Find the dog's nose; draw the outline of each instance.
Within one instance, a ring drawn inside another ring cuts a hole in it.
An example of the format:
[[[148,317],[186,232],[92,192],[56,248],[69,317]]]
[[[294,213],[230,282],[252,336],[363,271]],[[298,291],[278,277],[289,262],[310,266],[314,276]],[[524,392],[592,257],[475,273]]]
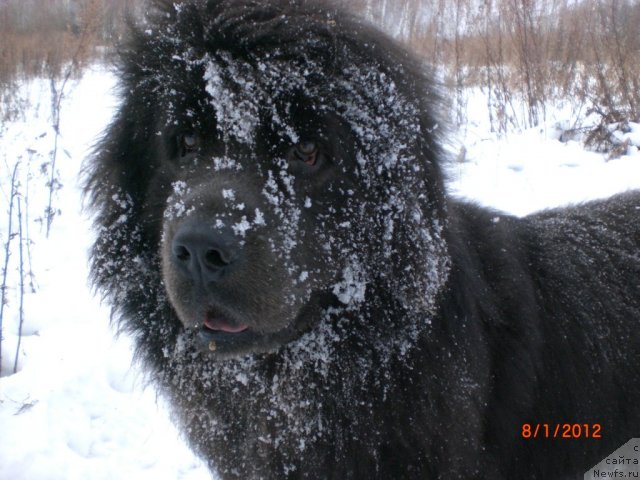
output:
[[[223,231],[200,224],[191,222],[182,224],[177,230],[172,240],[171,249],[174,260],[180,271],[184,274],[191,277],[196,282],[201,281],[205,284],[220,281],[230,270],[237,261],[240,253],[240,246],[232,232]]]

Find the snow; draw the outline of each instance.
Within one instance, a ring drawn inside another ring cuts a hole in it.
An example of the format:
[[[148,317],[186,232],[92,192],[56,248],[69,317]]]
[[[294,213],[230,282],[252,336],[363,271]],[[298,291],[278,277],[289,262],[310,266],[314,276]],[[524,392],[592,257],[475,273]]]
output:
[[[177,181],[172,184],[173,191],[168,201],[168,206],[164,214],[164,218],[167,220],[177,217],[185,216],[191,213],[191,209],[187,209],[187,208],[181,199],[188,194],[190,190],[185,181]],[[126,211],[128,207],[128,203],[119,203],[118,205],[121,209]]]
[[[477,95],[469,100],[469,126],[464,139],[466,150],[465,161],[452,164],[449,170],[451,177],[450,189],[455,194],[510,213],[521,216],[546,208],[611,196],[616,193],[640,187],[640,153],[637,147],[631,146],[627,155],[608,161],[606,155],[585,150],[584,146],[575,139],[562,144],[557,133],[559,124],[570,125],[569,118],[561,116],[572,113],[565,108],[551,113],[545,125],[503,138],[489,131],[484,96]],[[633,145],[640,146],[638,135],[640,124],[630,124],[631,130],[627,135]],[[454,156],[460,153],[456,150]]]
[[[38,171],[39,161],[27,162],[28,158],[46,160],[53,143],[46,81],[27,82],[22,88],[32,105],[25,118],[6,124],[0,132],[2,143],[0,153],[1,243],[6,242],[6,212],[10,190],[9,177],[15,160],[21,157],[22,192],[29,185],[31,267],[35,276],[35,293],[27,292],[25,299],[25,320],[17,373],[0,378],[0,478],[16,480],[111,479],[197,480],[211,478],[203,464],[191,454],[170,422],[166,407],[132,361],[131,343],[124,335],[116,339],[109,325],[109,310],[88,286],[87,253],[93,237],[88,212],[82,212],[78,175],[82,159],[113,113],[113,76],[99,67],[86,73],[63,102],[60,148],[57,166],[63,185],[54,200],[61,213],[53,221],[50,239],[45,237],[43,225],[37,219],[46,204],[45,177]],[[451,192],[518,215],[553,206],[603,197],[640,185],[640,152],[632,145],[625,156],[610,161],[602,154],[587,151],[577,141],[560,142],[554,126],[565,119],[561,110],[543,126],[501,138],[488,130],[483,97],[476,95],[469,99],[469,126],[459,137],[466,150],[460,155],[460,142],[449,145],[452,156],[460,158],[449,166]],[[10,257],[10,288],[5,313],[2,348],[3,372],[11,372],[18,331],[17,255]],[[365,286],[356,262],[343,271],[344,281],[334,286],[344,303],[360,302],[364,296]],[[251,111],[240,108],[228,128],[234,135],[249,142],[252,134]],[[322,335],[300,342],[297,348],[314,351],[320,365],[326,365],[331,346]],[[266,186],[263,194],[276,209],[286,207],[277,189]],[[363,136],[373,135],[384,126],[384,120],[368,118],[363,123]],[[394,148],[385,152],[388,166],[401,160],[402,139],[397,139]],[[216,71],[208,70],[210,91],[224,98]],[[246,365],[233,377],[243,386],[251,381],[251,365]],[[220,158],[215,163],[216,170],[239,167],[232,159]],[[640,126],[632,124],[626,138],[639,143]],[[253,226],[264,225],[264,214],[256,209]],[[236,227],[241,234],[252,226],[245,217]],[[360,112],[351,104],[348,111],[355,122]],[[300,281],[307,280],[308,271],[298,273]],[[175,184],[176,196],[181,196],[183,186]],[[412,212],[417,224],[421,219],[419,212]],[[229,108],[239,100],[229,97]],[[305,208],[311,207],[311,199],[305,199]],[[233,202],[233,191],[224,195]],[[360,158],[362,170],[368,160]],[[396,92],[382,92],[391,98]],[[301,404],[290,408],[309,408]]]
[[[251,229],[251,225],[247,220],[246,216],[242,216],[241,221],[235,224],[231,227],[234,233],[235,234],[241,236],[243,239],[246,235],[246,232]]]
[[[338,299],[342,303],[346,305],[350,308],[354,308],[359,304],[363,302],[365,298],[366,283],[362,269],[357,263],[357,259],[353,259],[349,265],[343,269],[343,280],[333,286],[332,292]]]
[[[166,409],[152,388],[145,388],[144,376],[132,363],[131,343],[123,335],[116,340],[109,324],[109,310],[92,291],[88,284],[87,254],[93,237],[87,212],[82,212],[82,196],[79,185],[80,163],[113,112],[113,77],[101,68],[87,72],[63,103],[60,145],[69,153],[60,155],[57,166],[63,185],[54,204],[62,213],[53,220],[50,238],[46,240],[42,224],[35,221],[45,203],[44,178],[35,171],[30,172],[29,204],[34,218],[30,226],[33,243],[31,247],[36,291],[25,296],[25,322],[18,373],[0,378],[0,478],[16,480],[71,480],[165,479],[194,480],[211,478],[207,471],[182,442],[169,420]],[[6,212],[9,187],[7,173],[15,161],[29,149],[46,159],[53,143],[48,117],[48,90],[46,80],[25,83],[32,105],[24,120],[10,123],[2,132],[0,155],[2,222],[0,236],[3,246],[6,239]],[[3,371],[12,365],[17,337],[18,304],[15,283],[10,281],[9,302],[4,311]],[[11,256],[10,275],[15,273],[15,256]],[[22,187],[26,186],[26,171]]]
[[[244,98],[237,100],[237,94],[226,86],[223,78],[224,74],[219,69],[216,62],[209,61],[205,72],[206,90],[214,101],[213,104],[216,111],[216,117],[221,130],[229,133],[235,138],[242,143],[252,144],[259,117],[256,103]],[[241,63],[235,63],[231,59],[224,57],[220,60],[225,63],[232,78],[237,79],[239,90],[249,98],[255,97],[256,93],[252,82],[244,79],[246,66]]]

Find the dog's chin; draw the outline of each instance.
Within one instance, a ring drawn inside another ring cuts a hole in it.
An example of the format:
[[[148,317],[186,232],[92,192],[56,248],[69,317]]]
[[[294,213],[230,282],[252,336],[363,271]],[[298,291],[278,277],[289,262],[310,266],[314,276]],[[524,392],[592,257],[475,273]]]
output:
[[[274,333],[258,333],[248,329],[238,332],[228,332],[208,329],[205,325],[198,331],[196,337],[196,345],[199,350],[216,359],[223,360],[237,358],[252,354],[260,354],[273,352],[304,334],[307,329],[301,329],[295,324]]]

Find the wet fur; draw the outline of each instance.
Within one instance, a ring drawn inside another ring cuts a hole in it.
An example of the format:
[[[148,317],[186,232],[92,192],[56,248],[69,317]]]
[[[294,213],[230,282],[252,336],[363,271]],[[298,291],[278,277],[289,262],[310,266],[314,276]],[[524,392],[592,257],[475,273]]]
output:
[[[139,357],[170,403],[191,447],[223,478],[394,478],[575,478],[640,431],[640,193],[630,193],[578,206],[547,211],[519,219],[446,197],[439,164],[437,104],[429,78],[416,60],[382,34],[334,9],[310,2],[273,1],[262,7],[256,1],[214,1],[183,4],[178,13],[171,7],[133,35],[121,58],[121,106],[88,168],[87,192],[96,211],[97,238],[92,254],[92,277],[112,303],[117,324],[135,338]],[[288,120],[297,129],[320,127],[332,156],[330,167],[301,181],[306,174],[273,162],[269,135],[248,145],[209,121],[225,120],[206,91],[203,56],[223,51],[233,58],[266,58],[277,50],[292,63],[305,56],[317,59],[321,74],[307,78],[309,90],[282,94],[288,105],[324,104],[323,117],[301,109]],[[250,318],[254,329],[265,334],[261,345],[219,356],[198,350],[191,319],[203,314],[198,299],[218,299],[215,292],[193,294],[172,267],[167,243],[182,221],[240,220],[240,214],[220,196],[221,189],[232,189],[249,210],[264,209],[267,224],[248,232],[243,252],[251,260],[227,287],[225,307]],[[324,83],[344,81],[343,70],[385,73],[363,85],[365,76],[349,76],[358,108],[382,111],[388,120],[375,142],[362,141],[348,112],[337,112],[331,98],[319,98]],[[522,439],[522,424],[601,424],[602,439]],[[281,185],[285,221],[295,218],[295,228],[284,228],[262,192],[266,172],[284,168],[295,189]],[[201,132],[202,149],[181,164],[174,140],[185,123]],[[385,167],[376,154],[391,138],[402,139],[405,162]],[[403,110],[377,103],[367,90],[395,84]],[[205,167],[209,158],[230,159],[244,166],[242,173],[223,166],[212,172]],[[305,209],[302,191],[313,193],[312,209]],[[284,249],[285,236],[293,235],[297,246]],[[372,164],[357,164],[357,154],[367,154]],[[253,307],[247,291],[261,298]],[[175,213],[178,204],[195,213]],[[176,182],[183,182],[187,193],[177,192]],[[299,322],[284,335],[279,333],[294,321]],[[326,234],[327,247],[322,251],[319,239]],[[301,282],[302,270],[313,273]],[[384,203],[394,194],[397,203]]]

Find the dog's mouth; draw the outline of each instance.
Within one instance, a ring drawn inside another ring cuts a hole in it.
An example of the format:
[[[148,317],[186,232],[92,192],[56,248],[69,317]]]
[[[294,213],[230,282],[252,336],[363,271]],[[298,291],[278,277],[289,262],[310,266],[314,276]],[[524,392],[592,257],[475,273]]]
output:
[[[203,323],[203,329],[213,332],[234,334],[243,332],[249,328],[247,324],[230,320],[214,312],[208,312]]]
[[[197,346],[202,352],[207,352],[215,358],[221,360],[235,358],[254,353],[264,353],[273,351],[298,338],[312,327],[319,317],[320,302],[314,301],[300,312],[297,318],[291,321],[289,325],[276,331],[266,332],[254,329],[252,325],[243,321],[234,311],[224,308],[211,308],[206,313],[197,334]]]
[[[197,336],[198,347],[203,351],[208,352],[216,357],[221,359],[235,357],[261,350],[262,349],[256,347],[262,343],[263,334],[253,331],[248,324],[238,319],[236,315],[221,311],[220,309],[211,309],[206,312]]]

